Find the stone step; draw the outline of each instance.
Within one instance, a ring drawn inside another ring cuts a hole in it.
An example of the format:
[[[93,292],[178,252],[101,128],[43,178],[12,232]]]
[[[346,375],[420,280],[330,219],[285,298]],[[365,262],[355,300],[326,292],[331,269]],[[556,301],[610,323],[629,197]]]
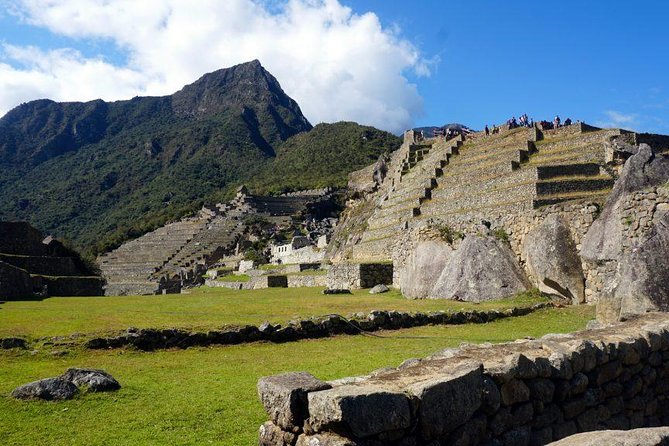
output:
[[[542,180],[575,175],[584,176],[596,176],[600,175],[600,166],[595,163],[582,163],[578,164],[568,164],[556,165],[540,166],[536,167],[537,171],[537,179]]]
[[[606,200],[612,189],[605,189],[601,190],[597,190],[592,192],[575,192],[549,195],[545,195],[538,197],[533,200],[533,208],[538,208],[544,206],[552,205],[568,201],[577,200],[590,200],[602,203]]]
[[[494,190],[478,190],[463,194],[448,200],[432,200],[425,203],[421,207],[421,215],[438,216],[442,214],[465,209],[473,209],[494,207],[496,205],[511,201],[512,202],[526,201],[529,207],[531,206],[532,200],[536,197],[534,181],[523,184],[515,184],[507,187]]]
[[[447,187],[445,185],[435,189],[432,192],[432,201],[444,200],[448,200],[464,196],[470,196],[474,190],[474,193],[486,191],[486,193],[492,193],[496,190],[530,182],[536,181],[536,169],[518,169],[509,173],[504,173],[485,176],[476,176],[466,183],[467,187],[465,188],[455,185]]]
[[[599,191],[604,190],[611,189],[614,183],[614,179],[607,175],[603,175],[598,177],[580,177],[563,180],[543,180],[536,183],[536,193],[539,198],[545,195],[550,195],[566,193]]]

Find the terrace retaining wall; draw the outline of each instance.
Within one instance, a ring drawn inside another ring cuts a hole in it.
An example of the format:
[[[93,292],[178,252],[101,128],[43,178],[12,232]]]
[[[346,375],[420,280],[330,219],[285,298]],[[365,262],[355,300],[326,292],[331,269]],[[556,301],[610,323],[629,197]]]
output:
[[[626,429],[669,424],[669,318],[668,314],[652,313],[613,326],[563,335],[547,335],[537,340],[520,340],[511,343],[495,345],[486,344],[445,350],[425,359],[410,359],[395,369],[384,369],[367,376],[323,382],[304,372],[262,378],[258,384],[259,396],[271,420],[260,427],[259,444],[265,446],[336,446],[543,445],[576,433],[605,429]]]

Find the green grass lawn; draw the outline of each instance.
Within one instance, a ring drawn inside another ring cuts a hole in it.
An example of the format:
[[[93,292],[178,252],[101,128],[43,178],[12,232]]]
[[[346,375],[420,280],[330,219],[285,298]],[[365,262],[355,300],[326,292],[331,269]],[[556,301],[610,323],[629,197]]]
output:
[[[257,445],[257,427],[267,419],[257,398],[255,385],[259,377],[289,371],[306,370],[325,380],[367,373],[377,368],[397,365],[407,358],[424,356],[447,347],[457,346],[462,342],[503,342],[527,336],[537,337],[549,332],[566,332],[581,329],[594,314],[592,306],[579,306],[560,309],[541,310],[527,316],[505,319],[486,324],[424,327],[380,333],[384,337],[344,336],[282,344],[257,343],[235,346],[162,351],[147,353],[128,350],[98,351],[74,350],[64,356],[55,357],[43,352],[32,355],[27,352],[0,352],[0,445],[16,445],[227,445]],[[4,304],[0,310],[0,326],[5,333],[20,331],[33,334],[65,333],[95,329],[95,323],[104,322],[106,328],[145,325],[212,324],[244,318],[253,322],[268,317],[283,320],[293,314],[319,313],[337,308],[342,312],[376,308],[420,310],[447,309],[464,305],[442,302],[410,302],[393,295],[375,297],[361,293],[346,297],[323,297],[313,290],[296,291],[292,297],[280,297],[281,293],[265,289],[266,296],[247,293],[237,295],[204,290],[189,296],[165,296],[152,298],[52,299],[42,302]],[[124,386],[116,393],[84,395],[70,401],[56,403],[16,401],[7,396],[14,387],[33,380],[58,375],[71,366],[102,368],[113,374]]]
[[[25,336],[32,339],[49,336],[64,336],[76,333],[89,334],[123,330],[129,327],[148,328],[188,328],[204,330],[230,324],[260,324],[266,320],[275,323],[285,323],[294,318],[326,315],[333,313],[345,315],[356,312],[367,312],[374,309],[419,312],[443,310],[452,311],[463,309],[503,309],[515,306],[530,305],[543,299],[533,292],[514,298],[501,301],[476,304],[442,300],[407,300],[396,290],[373,296],[365,290],[355,291],[353,295],[321,295],[321,288],[274,288],[259,290],[234,290],[202,287],[194,290],[189,294],[150,296],[94,297],[58,297],[37,301],[7,302],[0,306],[0,336]]]

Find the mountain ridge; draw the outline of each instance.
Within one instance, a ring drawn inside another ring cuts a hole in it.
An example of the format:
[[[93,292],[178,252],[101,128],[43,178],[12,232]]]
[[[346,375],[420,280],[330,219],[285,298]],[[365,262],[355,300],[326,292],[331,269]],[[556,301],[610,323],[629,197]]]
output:
[[[19,105],[0,119],[0,220],[25,220],[47,233],[71,240],[75,246],[91,253],[98,253],[199,208],[205,202],[225,201],[237,185],[268,177],[276,170],[279,148],[291,138],[309,132],[312,127],[297,103],[284,92],[278,81],[256,60],[206,74],[169,96],[139,97],[121,101],[58,102],[42,99]],[[362,167],[360,157],[347,156],[360,148],[355,136],[342,139],[342,157],[330,168],[334,182],[341,182],[348,172]],[[272,184],[271,190],[281,190],[297,184],[308,188],[323,183],[313,176],[306,180],[288,167],[294,181]],[[365,160],[400,143],[382,132],[378,149],[367,147]],[[317,163],[320,151],[333,151],[329,144],[309,141]],[[346,129],[353,135],[359,130]]]

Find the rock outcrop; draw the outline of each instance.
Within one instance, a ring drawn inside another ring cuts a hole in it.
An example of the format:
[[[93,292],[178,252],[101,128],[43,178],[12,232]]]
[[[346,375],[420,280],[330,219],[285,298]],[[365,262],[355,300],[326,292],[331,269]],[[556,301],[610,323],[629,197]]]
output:
[[[657,222],[651,231],[648,239],[644,241],[631,252],[624,255],[619,265],[618,284],[616,288],[603,295],[602,299],[608,302],[602,303],[621,318],[650,311],[669,311],[669,270],[666,263],[669,258],[669,214],[665,214],[663,218]],[[603,313],[603,308],[599,313]]]
[[[491,236],[470,235],[465,238],[457,249],[450,257],[444,269],[441,273],[429,297],[440,299],[450,299],[473,302],[479,302],[505,298],[528,289],[529,283],[518,263],[515,255],[507,245]]]
[[[669,182],[669,157],[655,154],[649,145],[641,144],[637,152],[626,161],[621,174],[600,216],[592,225],[583,239],[581,254],[585,261],[597,267],[603,265],[608,273],[597,304],[597,317],[601,322],[610,323],[632,315],[655,310],[669,311],[669,273],[666,268],[666,260],[669,254],[669,218],[666,213],[652,213],[647,218],[648,230],[633,240],[629,240],[628,231],[634,220],[628,209],[638,191],[650,191]]]
[[[577,249],[570,233],[568,224],[559,214],[552,214],[526,236],[523,248],[523,253],[529,273],[540,290],[545,293],[559,295],[573,303],[582,303],[585,299],[585,279]]]
[[[584,259],[598,262],[610,260],[619,260],[622,254],[623,238],[623,222],[621,218],[621,206],[628,195],[633,192],[651,187],[665,184],[669,179],[669,158],[662,156],[656,156],[651,147],[646,144],[641,144],[637,152],[626,161],[621,176],[616,182],[612,191],[599,218],[592,225],[584,237],[582,244],[581,254]]]
[[[401,292],[405,297],[415,299],[422,299],[430,297],[431,292],[435,285],[439,277],[446,266],[453,250],[448,243],[441,241],[424,241],[417,244],[415,248],[412,252],[405,266],[400,272]]]

